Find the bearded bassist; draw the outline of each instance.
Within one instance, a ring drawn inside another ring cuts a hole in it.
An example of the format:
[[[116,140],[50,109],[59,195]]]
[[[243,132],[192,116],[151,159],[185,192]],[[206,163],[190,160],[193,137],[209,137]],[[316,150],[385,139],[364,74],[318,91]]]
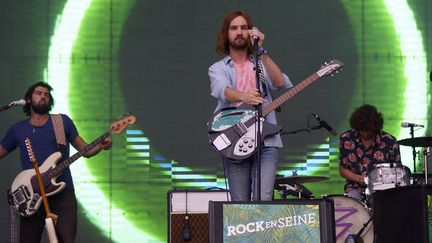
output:
[[[33,143],[33,148],[35,152],[37,161],[42,164],[50,155],[60,150],[64,159],[69,158],[69,144],[79,151],[89,145],[79,136],[79,134],[72,120],[66,115],[56,115],[58,120],[54,121],[50,112],[54,104],[54,100],[51,94],[52,88],[50,85],[44,82],[38,82],[29,87],[25,95],[26,104],[23,108],[24,113],[27,115],[27,119],[13,124],[7,132],[5,137],[1,140],[0,147],[0,158],[3,158],[18,147],[21,154],[21,163],[23,170],[32,169],[33,167],[26,150],[25,141],[26,137],[30,138]],[[59,216],[59,220],[56,228],[61,242],[74,242],[77,226],[77,205],[71,173],[68,167],[64,171],[56,180],[65,183],[65,189],[49,198],[49,202],[52,212]],[[20,217],[20,242],[40,242],[45,222],[45,214],[43,209],[37,211],[30,217]],[[105,139],[84,154],[85,157],[90,157],[95,155],[103,149],[111,149],[112,143],[110,139]],[[57,131],[60,137],[60,141],[64,139],[64,143],[59,145],[54,126],[61,131]],[[53,125],[56,121],[64,127],[59,129],[57,125]]]

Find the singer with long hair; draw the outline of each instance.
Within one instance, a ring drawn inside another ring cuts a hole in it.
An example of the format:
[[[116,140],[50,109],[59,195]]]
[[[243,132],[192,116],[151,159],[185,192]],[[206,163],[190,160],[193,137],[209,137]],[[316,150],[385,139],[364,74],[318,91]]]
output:
[[[267,106],[272,100],[268,89],[291,88],[292,84],[287,75],[283,73],[264,48],[265,35],[257,28],[253,26],[251,19],[244,11],[232,11],[224,17],[220,30],[217,36],[217,44],[216,49],[219,54],[224,55],[222,59],[210,66],[208,72],[210,80],[211,94],[217,101],[216,111],[228,107],[236,107],[243,103],[254,105],[262,104],[262,108]],[[279,134],[265,138],[261,148],[261,179],[260,196],[256,195],[259,186],[254,175],[257,163],[254,155],[241,161],[232,161],[226,158],[222,158],[226,175],[228,179],[230,193],[232,201],[251,201],[251,194],[254,200],[260,199],[267,201],[272,200],[276,168],[278,160],[278,149],[282,147],[282,142]],[[258,46],[257,53],[260,57],[259,66],[261,64],[263,71],[262,96],[256,87],[256,79],[254,63],[254,45],[256,41]],[[275,113],[271,112],[264,118],[270,123],[277,124]]]

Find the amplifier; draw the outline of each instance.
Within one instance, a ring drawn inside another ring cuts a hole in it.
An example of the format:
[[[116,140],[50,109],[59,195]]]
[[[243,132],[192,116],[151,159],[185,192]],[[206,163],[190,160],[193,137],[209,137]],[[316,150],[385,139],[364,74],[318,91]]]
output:
[[[373,211],[374,213],[373,222],[376,242],[431,242],[432,230],[431,224],[432,214],[432,185],[409,185],[375,192],[373,195]]]
[[[181,242],[194,243],[209,242],[209,232],[208,219],[209,201],[226,201],[230,199],[228,190],[169,190],[168,195],[168,242],[175,243]]]

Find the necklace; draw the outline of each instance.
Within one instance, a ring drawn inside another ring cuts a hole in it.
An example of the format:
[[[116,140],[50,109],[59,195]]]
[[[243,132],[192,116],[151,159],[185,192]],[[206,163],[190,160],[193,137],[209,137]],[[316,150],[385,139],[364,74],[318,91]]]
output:
[[[45,117],[41,118],[43,119],[34,119],[30,118],[29,122],[32,127],[32,132],[34,133],[36,132],[36,128],[43,126],[47,121],[49,117],[49,116]]]

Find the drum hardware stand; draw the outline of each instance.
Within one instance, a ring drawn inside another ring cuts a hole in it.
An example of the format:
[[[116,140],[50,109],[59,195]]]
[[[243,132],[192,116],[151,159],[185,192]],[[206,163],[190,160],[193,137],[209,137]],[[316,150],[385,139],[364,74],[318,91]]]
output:
[[[371,216],[367,222],[363,224],[363,226],[356,235],[358,239],[363,238],[362,236],[363,232],[372,220],[373,218],[373,216]],[[362,240],[361,242],[363,242]]]
[[[304,198],[304,199],[308,199],[312,198],[312,192],[302,185],[300,184],[292,184],[294,185],[286,184],[279,184],[280,188],[281,186],[280,194],[283,199],[287,199],[287,195],[292,195],[298,197],[299,199]]]
[[[292,195],[292,194],[297,192],[297,190],[299,194],[299,198],[301,198],[301,191],[298,191],[298,190],[295,185],[293,186],[286,184],[280,184],[281,190],[279,192],[281,196],[283,199],[287,199],[287,195]]]
[[[430,154],[430,147],[427,147],[424,151],[424,165],[423,165],[425,176],[425,184],[428,184],[428,161],[427,159]]]
[[[358,234],[352,234],[348,235],[348,236],[345,240],[346,243],[348,242],[351,243],[351,242],[358,243],[362,243],[364,242],[362,238],[363,238],[362,233],[363,235],[363,232],[372,220],[373,218],[373,216],[371,216],[367,222],[363,224],[363,227],[356,233]]]
[[[416,150],[415,146],[412,146],[412,150],[413,150],[412,154],[413,158],[413,168],[415,174],[417,172],[416,167],[416,160],[418,152]],[[410,129],[410,134],[411,138],[414,138],[414,127],[411,126]]]

